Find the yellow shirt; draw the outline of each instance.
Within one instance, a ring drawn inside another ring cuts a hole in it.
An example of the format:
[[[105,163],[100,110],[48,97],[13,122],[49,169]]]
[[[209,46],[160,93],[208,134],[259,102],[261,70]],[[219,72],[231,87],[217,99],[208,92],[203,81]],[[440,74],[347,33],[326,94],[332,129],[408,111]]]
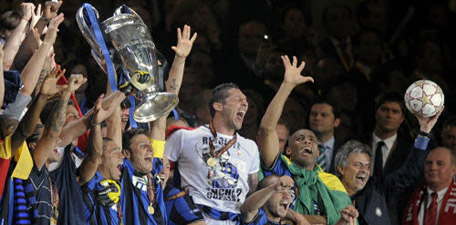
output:
[[[18,163],[17,164],[11,176],[12,178],[16,178],[23,179],[23,180],[28,179],[30,173],[34,165],[32,157],[25,141],[24,141],[17,151],[14,156],[14,160]],[[4,142],[0,143],[0,157],[6,159],[12,158],[11,154],[12,150],[11,149],[11,136],[7,136]]]

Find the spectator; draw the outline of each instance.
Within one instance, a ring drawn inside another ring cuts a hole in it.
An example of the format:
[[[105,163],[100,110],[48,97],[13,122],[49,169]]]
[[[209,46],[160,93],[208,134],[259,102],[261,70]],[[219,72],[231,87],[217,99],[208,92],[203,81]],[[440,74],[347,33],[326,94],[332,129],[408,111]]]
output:
[[[411,199],[404,213],[403,222],[404,225],[415,224],[451,224],[456,215],[455,210],[449,210],[453,201],[455,193],[454,192],[455,188],[454,177],[456,173],[456,159],[455,152],[445,147],[437,147],[430,152],[426,159],[424,169],[424,174],[425,184],[416,190]]]
[[[441,145],[454,151],[456,151],[456,118],[454,117],[450,117],[452,118],[447,119],[442,126],[442,129],[440,134],[441,144]]]
[[[332,173],[335,171],[334,164],[334,160],[337,150],[344,142],[338,139],[336,141],[334,134],[334,130],[339,126],[341,121],[340,116],[340,110],[336,105],[324,100],[319,100],[321,101],[317,101],[311,106],[309,118],[309,124],[311,129],[316,135],[318,139],[319,156],[317,162],[321,167],[325,171]]]

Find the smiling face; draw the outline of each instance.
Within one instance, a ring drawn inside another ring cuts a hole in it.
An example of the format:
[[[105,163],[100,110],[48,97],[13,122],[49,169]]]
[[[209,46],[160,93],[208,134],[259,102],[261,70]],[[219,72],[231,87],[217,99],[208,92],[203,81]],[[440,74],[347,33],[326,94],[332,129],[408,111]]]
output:
[[[153,167],[153,154],[154,152],[149,139],[146,135],[142,134],[137,134],[131,139],[130,150],[124,150],[125,156],[132,164],[137,171],[144,173],[148,173],[152,171]]]
[[[297,131],[291,136],[289,140],[289,144],[286,148],[290,150],[290,157],[293,162],[299,166],[305,169],[312,170],[314,169],[316,163],[316,159],[317,159],[319,155],[319,151],[317,143],[318,143],[316,135],[311,131],[306,129],[302,129]]]
[[[216,115],[215,120],[217,117],[217,113],[221,115],[219,118],[223,120],[228,129],[238,130],[242,128],[242,124],[244,120],[244,117],[248,109],[248,104],[246,96],[237,88],[230,88],[228,91],[228,97],[223,100],[223,102],[214,102],[214,108],[216,111]]]
[[[424,169],[424,173],[425,181],[431,190],[435,191],[439,191],[449,186],[456,171],[456,166],[452,164],[452,157],[449,149],[443,147],[439,147],[436,149],[431,151],[427,157],[425,163]]]
[[[102,175],[104,179],[109,179],[118,181],[120,180],[121,172],[121,165],[122,167],[124,157],[121,151],[121,148],[117,146],[115,142],[113,141],[103,141],[103,152],[101,160],[102,160],[100,166],[99,164],[98,170]]]
[[[370,175],[370,171],[371,161],[369,156],[365,153],[360,153],[356,152],[350,154],[348,160],[348,165],[344,168],[339,166],[338,170],[341,175],[341,181],[345,187],[347,191],[350,196],[354,194],[358,191],[364,188],[368,180]]]

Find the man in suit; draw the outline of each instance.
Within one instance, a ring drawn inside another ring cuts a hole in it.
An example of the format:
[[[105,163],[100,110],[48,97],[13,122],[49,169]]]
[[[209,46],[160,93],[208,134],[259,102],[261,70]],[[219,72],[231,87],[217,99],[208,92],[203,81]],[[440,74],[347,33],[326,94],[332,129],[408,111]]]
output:
[[[456,172],[456,153],[445,147],[437,147],[430,152],[425,161],[424,171],[425,185],[416,190],[407,207],[403,220],[403,224],[407,225],[412,224],[453,224],[456,218],[455,203],[456,190],[454,180],[454,176]]]
[[[391,92],[383,94],[379,97],[375,109],[375,119],[376,123],[373,133],[360,140],[372,148],[371,168],[372,175],[378,178],[384,177],[400,168],[407,159],[409,153],[409,149],[412,149],[413,144],[399,134],[398,131],[400,126],[404,120],[405,107],[403,101],[403,97],[399,93]],[[391,220],[393,224],[399,224],[400,218],[409,196],[405,191],[402,196],[402,194],[393,201],[387,200],[389,208]]]
[[[335,128],[339,126],[341,121],[340,116],[340,111],[336,105],[329,102],[325,100],[317,100],[311,107],[309,118],[309,125],[311,129],[316,135],[318,139],[318,146],[320,150],[320,155],[317,160],[318,164],[327,172],[333,173],[335,172],[334,165],[334,155],[337,150],[341,145],[341,141],[335,138],[334,133]]]

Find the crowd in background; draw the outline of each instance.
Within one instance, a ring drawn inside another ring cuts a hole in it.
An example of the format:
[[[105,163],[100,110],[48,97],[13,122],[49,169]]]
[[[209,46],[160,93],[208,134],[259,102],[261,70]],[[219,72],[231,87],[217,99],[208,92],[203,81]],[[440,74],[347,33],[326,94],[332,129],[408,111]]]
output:
[[[375,149],[377,142],[371,140],[372,133],[378,136],[379,127],[391,130],[400,141],[388,149],[398,149],[394,156],[385,156],[383,173],[387,174],[399,169],[401,163],[388,161],[395,160],[404,162],[422,124],[404,108],[402,101],[406,88],[416,80],[427,79],[436,82],[442,89],[445,96],[445,107],[433,131],[433,146],[442,145],[456,152],[456,89],[453,75],[456,71],[456,33],[453,25],[456,18],[456,0],[422,1],[360,0],[345,1],[279,0],[162,0],[109,0],[97,1],[67,0],[58,10],[66,15],[58,27],[58,34],[53,45],[53,56],[40,64],[49,66],[46,73],[34,79],[25,79],[20,75],[37,69],[25,64],[41,51],[35,51],[41,31],[34,31],[15,45],[25,45],[15,50],[19,57],[7,58],[11,53],[4,50],[3,70],[6,71],[0,81],[5,82],[2,109],[15,110],[7,104],[27,105],[37,93],[33,84],[41,84],[46,74],[56,65],[67,69],[65,75],[69,80],[71,74],[81,74],[88,80],[74,92],[73,105],[67,108],[65,124],[79,119],[95,105],[100,95],[107,92],[107,77],[90,54],[91,48],[80,32],[74,16],[81,5],[85,2],[91,3],[99,12],[100,21],[109,18],[117,7],[124,4],[136,11],[149,28],[164,65],[171,65],[176,50],[169,48],[177,43],[176,29],[186,24],[198,35],[185,62],[185,73],[180,90],[176,116],[169,116],[167,126],[175,125],[194,128],[210,123],[213,117],[208,106],[211,98],[211,89],[220,83],[231,82],[237,84],[247,98],[248,106],[239,134],[258,143],[262,119],[269,104],[283,83],[285,70],[280,55],[296,56],[299,62],[304,61],[306,65],[301,74],[313,77],[314,82],[297,86],[286,100],[281,117],[276,128],[282,154],[291,155],[286,149],[288,138],[297,130],[307,128],[315,132],[320,144],[324,144],[332,138],[329,155],[317,161],[325,171],[337,174],[336,149],[354,138],[367,144],[371,149]],[[24,7],[22,1],[4,0],[0,3],[0,33],[2,46],[6,46],[17,27],[23,25]],[[399,224],[410,194],[397,199],[398,205],[389,205],[398,215],[390,215],[393,224]],[[382,118],[380,112],[385,102],[399,102],[399,120],[392,115],[386,115]],[[126,131],[132,125],[127,107],[121,111],[122,126]],[[32,15],[29,22],[40,25],[40,16]],[[7,118],[3,118],[1,129],[8,128]],[[13,115],[19,119],[25,114],[21,111]],[[23,85],[21,93],[22,99],[18,99],[18,90]],[[36,5],[45,3],[38,1],[29,1]]]

